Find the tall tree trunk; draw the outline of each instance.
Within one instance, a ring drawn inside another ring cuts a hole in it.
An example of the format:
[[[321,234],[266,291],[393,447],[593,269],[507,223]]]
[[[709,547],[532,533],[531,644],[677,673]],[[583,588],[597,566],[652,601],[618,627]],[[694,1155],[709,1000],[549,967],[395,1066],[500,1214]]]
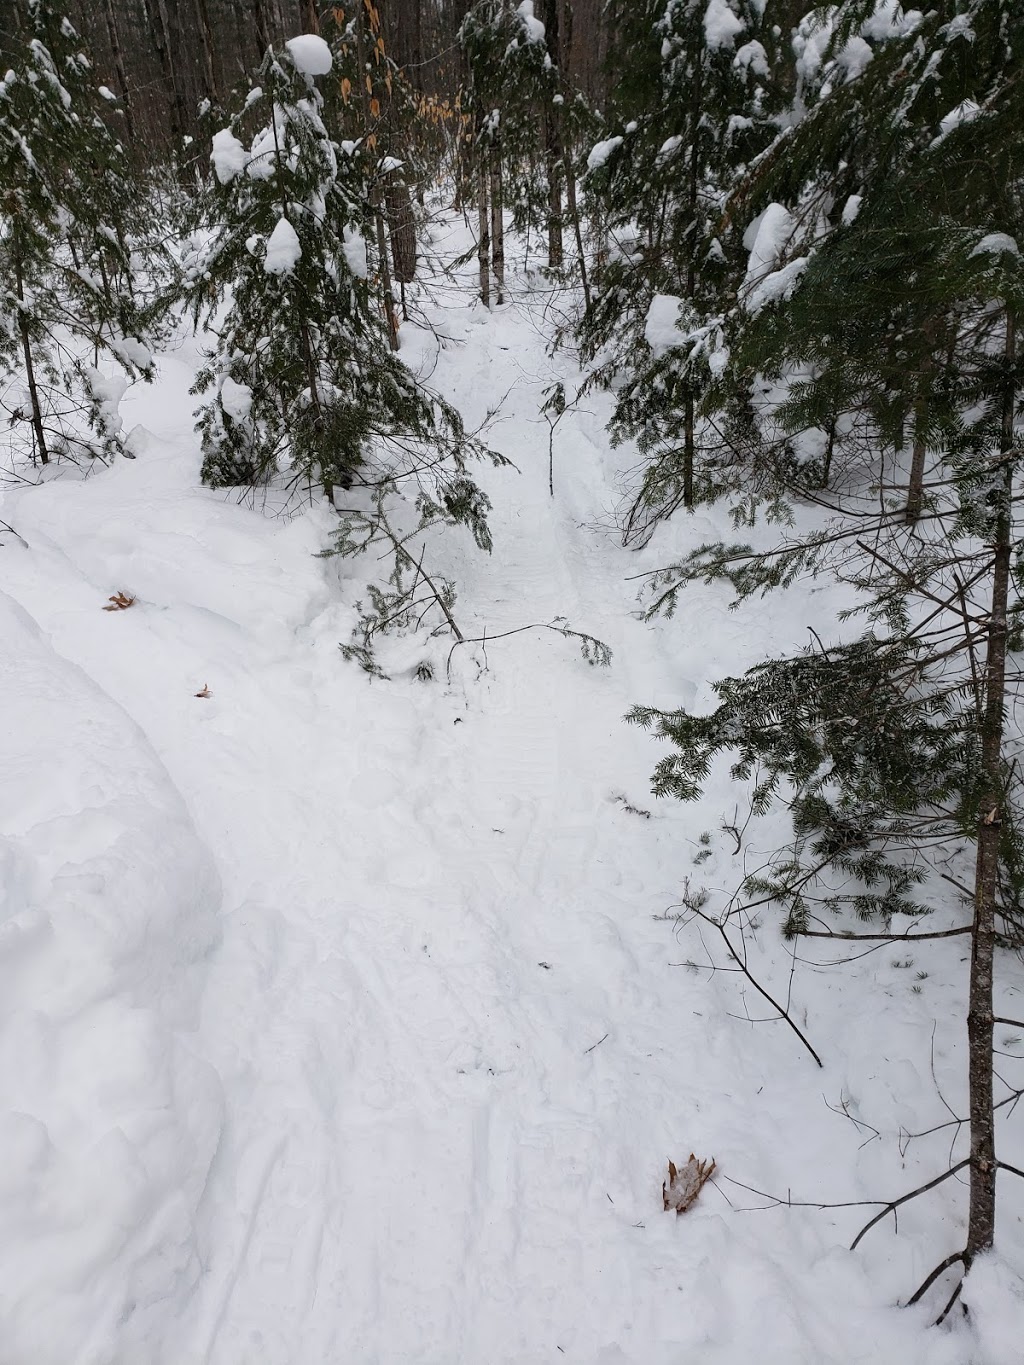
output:
[[[120,89],[129,140],[134,144],[136,136],[132,99],[128,85],[126,68],[112,0],[104,0],[104,14],[113,63]]]
[[[698,221],[701,160],[698,154],[699,140],[698,136],[703,114],[703,65],[698,61],[692,84],[692,95],[688,181],[688,201],[689,217],[686,278],[686,298],[693,301],[696,293],[697,277],[695,257],[695,243]],[[694,505],[695,431],[695,395],[691,381],[687,380],[684,395],[683,499],[686,509],[692,509]]]
[[[495,305],[501,305],[504,301],[505,276],[504,270],[503,182],[501,142],[496,139],[490,153],[490,206],[491,228],[491,248],[495,290]]]
[[[203,63],[203,71],[207,98],[219,104],[221,97],[214,64],[214,43],[206,0],[194,0],[195,10],[201,44]]]
[[[371,182],[370,203],[374,214],[379,270],[384,311],[390,349],[396,352],[399,348],[398,324],[387,244],[379,181],[379,175],[375,174]],[[367,148],[377,153],[377,141],[366,76],[368,67],[365,28],[370,0],[361,0],[355,25],[357,56],[360,75],[359,84]]]
[[[566,184],[566,201],[577,250],[582,288],[586,314],[590,313],[592,302],[589,284],[584,243],[576,193],[576,186],[572,162],[563,143],[562,148],[562,163],[564,168]]]
[[[985,705],[981,723],[983,789],[980,803],[968,1017],[970,1150],[970,1200],[965,1265],[969,1270],[974,1257],[994,1244],[997,1172],[993,1104],[993,975],[1003,779],[1002,753],[1006,688],[1007,618],[1012,562],[1011,502],[1013,487],[1012,463],[1008,457],[1014,441],[1015,386],[1013,372],[1016,346],[1014,313],[1008,306],[1006,320],[1007,375],[1002,414],[1001,452],[1005,458],[1003,501],[996,518],[993,568],[985,670]]]
[[[480,297],[485,308],[490,308],[490,236],[488,206],[488,172],[483,148],[477,145],[478,249],[479,283]]]
[[[31,421],[41,464],[49,464],[49,455],[42,420],[40,401],[36,382],[28,320],[24,310],[25,297],[23,264],[19,236],[18,221],[16,215],[12,220],[13,252],[15,275],[16,296],[18,300],[18,322],[31,404]]]
[[[554,103],[554,95],[559,92],[560,81],[555,81],[553,90],[546,96],[543,121],[545,171],[548,189],[548,267],[561,269],[564,259],[562,192],[561,182],[563,161],[560,132],[560,104]],[[560,74],[562,56],[560,39],[559,0],[546,0],[542,15],[545,25],[547,47],[550,61],[555,64],[556,71],[553,76]]]

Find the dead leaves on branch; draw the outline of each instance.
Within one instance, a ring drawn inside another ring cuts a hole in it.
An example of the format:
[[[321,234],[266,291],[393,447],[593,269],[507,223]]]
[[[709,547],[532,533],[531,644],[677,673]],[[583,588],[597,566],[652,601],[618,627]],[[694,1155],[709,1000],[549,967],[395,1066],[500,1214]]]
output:
[[[716,1160],[699,1161],[692,1152],[687,1162],[678,1169],[670,1159],[668,1163],[668,1179],[662,1186],[664,1210],[674,1209],[677,1215],[685,1213],[697,1200],[705,1184],[710,1180],[716,1169]]]

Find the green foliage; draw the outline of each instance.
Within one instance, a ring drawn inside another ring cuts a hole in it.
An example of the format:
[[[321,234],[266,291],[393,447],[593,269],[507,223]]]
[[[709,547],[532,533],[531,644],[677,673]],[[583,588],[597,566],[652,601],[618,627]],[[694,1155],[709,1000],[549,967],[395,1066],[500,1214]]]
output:
[[[716,432],[719,445],[693,442],[698,457],[690,500],[730,498],[737,526],[768,518],[806,526],[800,505],[821,508],[812,533],[789,531],[773,546],[705,542],[650,578],[647,614],[675,612],[689,583],[726,582],[740,600],[826,573],[848,586],[850,605],[830,627],[840,638],[717,683],[718,705],[706,716],[640,707],[630,717],[673,745],[654,775],[658,793],[695,800],[719,755],[731,754],[733,779],[751,784],[755,815],[780,805],[790,813],[792,841],[744,886],[747,896],[783,905],[789,932],[800,932],[820,907],[883,920],[928,908],[914,893],[946,860],[963,856],[994,809],[999,811],[1000,911],[1006,936],[1018,936],[1024,865],[1016,732],[996,728],[1005,701],[998,661],[1004,622],[996,588],[1000,555],[1022,556],[1018,517],[1024,363],[1015,335],[1024,304],[1024,258],[1016,235],[1024,218],[1024,33],[1011,0],[946,0],[924,14],[852,0],[800,20],[796,36],[789,106],[758,152],[724,163],[715,225],[724,258],[736,260],[707,296],[717,311],[701,311],[699,274],[677,308],[681,342],[630,370],[619,390],[615,432],[636,441],[648,461],[640,502],[658,522],[683,502],[677,455],[690,415]],[[1005,612],[1011,650],[1021,643],[1019,573]],[[701,266],[682,237],[666,253],[679,274]],[[740,231],[750,258],[739,270]],[[847,622],[868,621],[851,640]]]
[[[196,391],[212,395],[200,412],[205,481],[215,486],[267,484],[282,474],[291,486],[322,487],[329,495],[356,482],[392,490],[411,481],[414,497],[428,494],[443,503],[451,519],[469,526],[479,544],[485,544],[484,500],[466,473],[466,462],[484,451],[465,431],[459,414],[444,400],[424,389],[389,347],[384,322],[370,290],[369,180],[377,173],[378,157],[368,145],[333,140],[323,119],[323,101],[310,76],[297,69],[286,51],[268,53],[246,104],[213,139],[214,179],[201,196],[192,252],[186,257],[182,293],[196,322],[229,304],[217,327],[218,346],[197,378]]]
[[[32,29],[0,83],[0,379],[0,398],[17,445],[29,444],[36,459],[110,457],[121,449],[117,399],[123,384],[98,371],[101,354],[129,377],[150,376],[151,362],[143,338],[152,330],[134,286],[139,267],[150,263],[155,247],[144,219],[144,199],[115,131],[121,114],[114,96],[98,83],[62,0],[32,0],[27,12]]]

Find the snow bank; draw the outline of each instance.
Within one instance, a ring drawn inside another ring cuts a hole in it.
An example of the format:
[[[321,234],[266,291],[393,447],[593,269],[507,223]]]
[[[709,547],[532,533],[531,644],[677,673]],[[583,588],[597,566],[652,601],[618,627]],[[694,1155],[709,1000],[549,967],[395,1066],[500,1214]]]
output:
[[[319,36],[312,34],[303,34],[286,41],[285,46],[297,70],[306,75],[312,77],[326,75],[332,68],[332,55],[328,44]]]
[[[200,1276],[193,1223],[220,1128],[219,1089],[209,1070],[192,1056],[177,1030],[194,1023],[193,964],[212,947],[219,890],[215,869],[163,767],[134,723],[86,674],[54,652],[27,613],[0,592],[0,711],[0,762],[5,780],[0,792],[0,1118],[0,1281],[3,1285],[3,1360],[38,1365],[98,1365],[118,1358],[116,1349],[151,1305],[185,1298]]]

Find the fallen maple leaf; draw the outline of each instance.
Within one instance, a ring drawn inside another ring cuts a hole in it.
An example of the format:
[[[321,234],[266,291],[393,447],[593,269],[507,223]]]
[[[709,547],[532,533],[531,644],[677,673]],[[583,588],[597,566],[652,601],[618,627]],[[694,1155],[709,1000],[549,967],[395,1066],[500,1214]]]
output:
[[[103,606],[103,610],[109,612],[119,611],[128,609],[136,602],[136,595],[119,591],[108,598],[107,604]]]
[[[670,1159],[668,1163],[668,1181],[663,1183],[663,1206],[666,1211],[673,1207],[678,1215],[687,1211],[696,1201],[703,1187],[715,1172],[716,1166],[715,1160],[699,1161],[692,1152],[689,1159],[681,1168],[677,1168]]]

